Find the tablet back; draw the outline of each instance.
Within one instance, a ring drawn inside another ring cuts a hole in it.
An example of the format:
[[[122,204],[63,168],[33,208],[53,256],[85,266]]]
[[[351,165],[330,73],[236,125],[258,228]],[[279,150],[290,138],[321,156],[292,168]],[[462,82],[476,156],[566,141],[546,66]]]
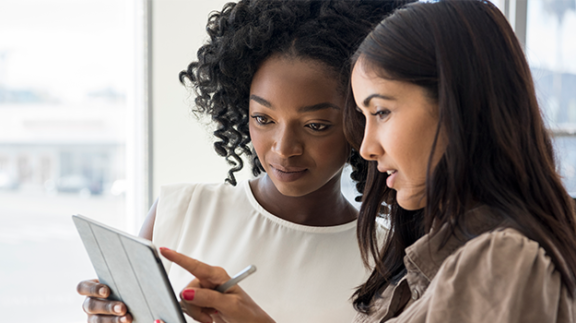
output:
[[[118,300],[124,302],[133,318],[135,323],[150,323],[159,318],[167,323],[186,323],[156,249],[150,241],[120,231],[80,215],[74,215],[73,220],[81,237],[100,282],[110,287],[111,291],[110,299]]]

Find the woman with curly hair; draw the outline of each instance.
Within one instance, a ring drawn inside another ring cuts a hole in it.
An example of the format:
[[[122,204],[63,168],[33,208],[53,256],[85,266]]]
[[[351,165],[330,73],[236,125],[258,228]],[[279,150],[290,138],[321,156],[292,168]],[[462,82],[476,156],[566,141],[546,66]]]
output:
[[[558,322],[576,322],[576,219],[574,202],[567,193],[555,168],[553,147],[539,108],[529,67],[519,42],[503,14],[488,0],[443,0],[410,4],[387,17],[362,43],[354,56],[351,83],[354,99],[345,108],[345,126],[347,137],[370,164],[359,219],[358,238],[365,261],[374,264],[371,276],[356,291],[353,297],[358,314],[353,322],[374,323]],[[187,306],[215,308],[226,322],[273,322],[238,285],[224,295],[211,290],[229,278],[223,270],[206,265],[170,250],[162,249],[162,255],[190,270],[197,278],[184,291],[193,290],[195,296]],[[376,217],[386,215],[390,221],[390,234],[383,240],[377,234]]]
[[[193,88],[197,94],[195,113],[209,115],[216,125],[214,150],[231,164],[226,184],[181,184],[164,186],[141,231],[141,235],[159,246],[165,246],[232,272],[238,271],[250,263],[256,265],[258,273],[241,284],[262,307],[281,322],[323,322],[348,321],[355,315],[349,300],[355,287],[367,277],[356,240],[357,211],[341,193],[341,172],[347,161],[353,167],[352,177],[361,193],[365,176],[364,162],[346,141],[343,129],[343,117],[346,89],[350,74],[349,59],[361,40],[385,15],[405,1],[290,1],[244,0],[225,5],[222,11],[211,14],[207,27],[209,41],[198,50],[198,59],[179,75],[181,82]],[[94,281],[83,281],[78,286],[79,293],[88,296],[83,306],[90,322],[128,322],[132,320],[123,303],[104,300],[110,294],[107,287]],[[165,266],[175,290],[180,290],[194,278],[185,270],[166,261]],[[242,156],[248,156],[255,179],[237,182],[234,174],[244,167]],[[193,297],[188,292],[183,298]]]

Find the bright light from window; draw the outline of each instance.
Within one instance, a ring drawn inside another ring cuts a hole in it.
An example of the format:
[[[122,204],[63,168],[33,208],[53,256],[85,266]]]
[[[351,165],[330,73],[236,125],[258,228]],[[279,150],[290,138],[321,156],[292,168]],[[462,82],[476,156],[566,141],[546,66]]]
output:
[[[80,213],[121,229],[126,229],[126,127],[128,94],[133,79],[130,58],[133,43],[128,8],[130,1],[108,0],[2,0],[0,7],[0,218],[0,311],[7,322],[86,322],[86,317],[80,308],[83,298],[75,294],[75,286],[81,280],[96,277],[71,220],[71,214]]]

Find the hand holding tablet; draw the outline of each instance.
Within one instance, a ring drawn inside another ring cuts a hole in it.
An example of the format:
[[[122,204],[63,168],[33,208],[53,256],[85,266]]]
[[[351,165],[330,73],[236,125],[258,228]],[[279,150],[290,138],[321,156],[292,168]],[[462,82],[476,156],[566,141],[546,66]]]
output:
[[[186,322],[155,247],[151,242],[145,239],[130,235],[83,216],[74,214],[73,219],[101,284],[108,286],[110,293],[106,299],[119,301],[123,303],[136,323],[149,322],[160,319],[167,323],[182,323]],[[250,266],[230,280],[218,287],[220,291],[224,291],[236,284],[256,270],[255,266]]]

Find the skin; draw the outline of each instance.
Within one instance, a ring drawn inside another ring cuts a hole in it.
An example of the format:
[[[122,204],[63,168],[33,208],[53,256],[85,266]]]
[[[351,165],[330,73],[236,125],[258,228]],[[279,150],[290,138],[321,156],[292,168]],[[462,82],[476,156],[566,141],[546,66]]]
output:
[[[379,172],[393,171],[396,173],[388,176],[387,185],[397,191],[396,199],[401,207],[408,210],[415,210],[425,207],[425,184],[427,167],[438,125],[438,104],[428,96],[425,89],[412,83],[390,80],[378,77],[371,68],[366,68],[364,60],[361,56],[353,70],[351,78],[351,83],[358,110],[366,117],[366,125],[360,153],[364,159],[377,162]],[[444,151],[447,142],[441,131],[431,165],[433,169],[440,159]]]
[[[342,169],[350,153],[350,148],[345,139],[343,129],[342,110],[344,106],[344,98],[338,89],[337,78],[327,71],[325,67],[316,61],[278,56],[273,56],[264,62],[254,76],[251,86],[249,109],[250,121],[249,125],[251,140],[261,163],[267,175],[251,181],[251,188],[257,200],[267,210],[281,218],[295,223],[314,226],[331,226],[350,222],[356,218],[356,212],[341,193],[340,178]],[[298,177],[294,181],[291,177]]]
[[[340,175],[351,150],[343,133],[342,110],[345,102],[337,83],[337,77],[320,62],[307,59],[272,56],[261,65],[254,77],[251,86],[249,109],[249,126],[251,139],[256,152],[266,172],[264,176],[250,181],[250,186],[257,201],[268,211],[281,218],[294,223],[312,226],[332,226],[347,223],[356,219],[357,211],[341,193]],[[131,316],[126,313],[126,306],[120,302],[105,300],[110,293],[108,287],[95,280],[87,280],[79,283],[77,289],[79,294],[87,296],[82,308],[88,315],[88,322],[94,323],[123,322],[132,322]],[[183,302],[185,311],[193,317],[210,323],[212,314],[217,322],[220,314],[214,314],[213,310],[205,309]],[[140,232],[139,236],[151,240],[156,213],[157,200],[151,208]],[[222,269],[215,269],[219,274],[218,285],[228,276]],[[241,304],[256,305],[251,300]],[[249,299],[248,295],[243,295],[240,299]]]
[[[211,266],[167,248],[160,248],[161,254],[166,258],[187,270],[196,277],[184,290],[193,291],[194,297],[189,300],[184,299],[180,302],[184,311],[194,319],[199,322],[205,322],[248,323],[273,323],[274,321],[265,311],[260,308],[240,286],[236,285],[225,293],[219,293],[213,289],[230,279],[230,277],[225,270],[219,267]]]
[[[132,322],[132,318],[127,309],[124,303],[117,301],[110,301],[105,299],[111,294],[109,288],[105,285],[99,283],[97,279],[81,281],[77,287],[77,292],[81,295],[86,296],[83,306],[83,310],[87,313],[87,322],[110,323],[127,323]],[[152,241],[152,235],[158,199],[153,204],[140,231],[139,236]]]

